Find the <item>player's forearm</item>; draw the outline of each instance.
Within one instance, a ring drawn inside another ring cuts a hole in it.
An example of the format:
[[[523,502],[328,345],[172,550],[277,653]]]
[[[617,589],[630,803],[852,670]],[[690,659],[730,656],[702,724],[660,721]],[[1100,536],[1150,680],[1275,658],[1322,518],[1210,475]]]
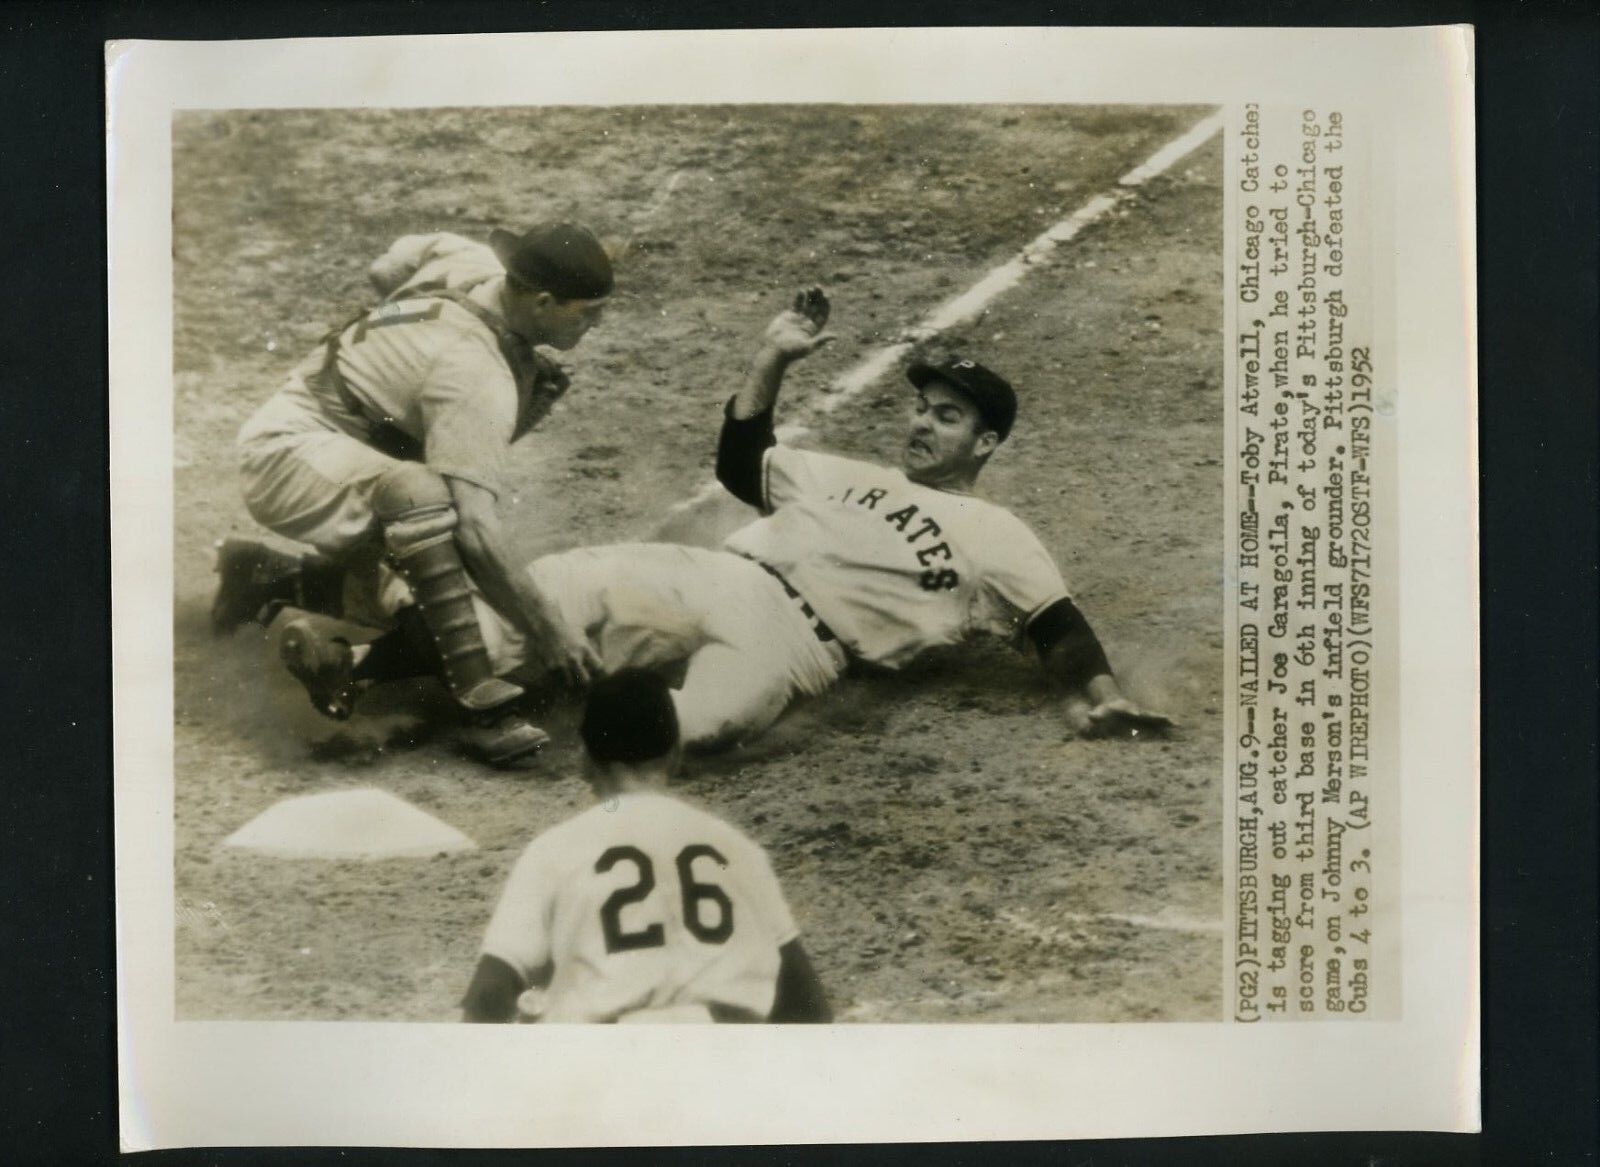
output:
[[[762,413],[747,419],[736,419],[732,413],[734,402],[730,398],[719,438],[716,465],[716,476],[725,489],[742,501],[758,509],[765,508],[763,469],[765,453],[775,442],[770,413]]]
[[[1164,714],[1138,707],[1124,693],[1112,671],[1096,635],[1071,600],[1064,598],[1037,615],[1029,625],[1028,633],[1038,647],[1045,669],[1068,694],[1066,705],[1076,732],[1088,736],[1115,736],[1138,737],[1141,733],[1159,735],[1171,729],[1174,723]]]
[[[552,605],[523,572],[508,573],[504,583],[504,599],[500,602],[486,587],[483,594],[497,610],[508,615],[521,631],[543,650],[551,651],[561,640],[558,630],[558,618]]]
[[[1046,672],[1064,689],[1085,694],[1095,703],[1121,695],[1111,668],[1098,638],[1082,613],[1070,599],[1062,599],[1035,617],[1028,632],[1038,649]]]
[[[769,345],[762,345],[753,359],[745,382],[735,396],[732,407],[732,416],[739,420],[746,420],[768,412],[774,408],[785,373],[794,358]]]
[[[514,567],[498,533],[490,525],[463,521],[457,533],[457,541],[465,565],[487,602],[525,633],[543,643],[550,637],[553,619],[549,605],[524,571]]]
[[[1096,703],[1120,696],[1121,692],[1098,640],[1090,632],[1085,636],[1058,643],[1042,660],[1048,675],[1063,689],[1084,694],[1091,702]]]
[[[1082,688],[1091,704],[1096,706],[1122,698],[1124,695],[1120,685],[1112,674],[1105,672],[1092,677]]]

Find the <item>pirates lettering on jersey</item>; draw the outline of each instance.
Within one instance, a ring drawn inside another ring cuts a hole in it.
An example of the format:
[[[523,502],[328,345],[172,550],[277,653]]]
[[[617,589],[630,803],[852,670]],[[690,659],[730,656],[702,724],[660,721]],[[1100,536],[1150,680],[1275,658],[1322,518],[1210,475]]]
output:
[[[953,590],[961,583],[959,573],[950,568],[933,568],[931,564],[954,559],[949,544],[941,540],[922,547],[915,552],[918,563],[925,568],[919,578],[920,586],[926,591]],[[884,520],[905,535],[907,544],[915,544],[924,538],[939,540],[943,529],[933,517],[920,515],[919,507],[912,502],[890,510],[895,505],[891,503],[885,507]],[[855,496],[854,503],[876,512],[879,503],[887,498],[888,492],[884,488],[873,487]],[[829,500],[849,504],[856,489],[852,486],[836,499]]]
[[[768,565],[788,581],[854,657],[891,668],[901,667],[923,650],[956,644],[983,633],[1010,640],[1032,615],[1068,593],[1052,558],[1026,526],[1004,509],[978,497],[913,483],[898,471],[834,455],[774,445],[763,456],[765,514],[727,537],[725,548]]]

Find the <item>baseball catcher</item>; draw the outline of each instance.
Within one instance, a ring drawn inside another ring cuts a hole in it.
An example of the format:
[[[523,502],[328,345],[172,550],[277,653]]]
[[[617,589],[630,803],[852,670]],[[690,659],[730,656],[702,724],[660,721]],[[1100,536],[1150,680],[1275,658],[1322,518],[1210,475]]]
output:
[[[584,227],[554,222],[518,235],[496,230],[487,246],[450,234],[404,236],[368,269],[383,302],[333,331],[241,429],[239,447],[246,504],[264,527],[314,550],[296,559],[249,540],[228,540],[220,548],[212,630],[221,635],[252,619],[267,622],[282,603],[377,625],[398,608],[410,636],[425,643],[464,716],[463,738],[470,750],[493,764],[514,765],[549,739],[512,707],[523,689],[497,674],[484,642],[480,614],[490,610],[525,641],[529,655],[582,683],[598,663],[584,638],[567,627],[533,579],[510,562],[497,515],[508,448],[540,422],[568,384],[563,371],[534,346],[571,350],[598,320],[614,280],[609,258]],[[345,718],[366,670],[349,659],[349,647],[291,626],[279,642],[284,660],[326,715]],[[382,653],[368,667],[382,669]]]
[[[568,626],[581,630],[604,669],[687,665],[674,698],[685,744],[702,749],[732,745],[770,726],[795,697],[826,691],[855,659],[895,669],[925,650],[989,634],[1031,647],[1065,694],[1068,720],[1081,734],[1135,736],[1169,729],[1168,717],[1142,709],[1123,695],[1097,638],[1047,552],[1020,519],[973,493],[982,468],[1015,425],[1018,399],[1007,380],[967,358],[912,364],[907,373],[913,392],[898,469],[782,446],[774,439],[773,410],[786,369],[827,343],[828,300],[814,287],[768,325],[744,386],[727,402],[717,454],[717,477],[731,493],[762,512],[715,551],[660,543],[581,548],[533,561],[527,575]],[[519,628],[482,608],[489,649],[501,674],[524,668],[532,654]],[[397,631],[361,650],[365,661],[381,655],[393,677],[428,671],[429,663]],[[355,675],[345,671],[330,680],[342,690]]]

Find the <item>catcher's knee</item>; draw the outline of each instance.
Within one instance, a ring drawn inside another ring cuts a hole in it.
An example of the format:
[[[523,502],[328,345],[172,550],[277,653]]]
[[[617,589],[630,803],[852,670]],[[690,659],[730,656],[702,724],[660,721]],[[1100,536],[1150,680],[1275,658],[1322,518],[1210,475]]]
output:
[[[377,479],[372,498],[374,511],[382,522],[414,510],[452,505],[452,497],[448,486],[443,477],[423,464],[416,462],[397,462]]]
[[[401,461],[379,479],[373,494],[373,509],[383,530],[385,543],[390,553],[400,558],[452,538],[457,524],[457,517],[449,487],[441,476],[419,463]]]

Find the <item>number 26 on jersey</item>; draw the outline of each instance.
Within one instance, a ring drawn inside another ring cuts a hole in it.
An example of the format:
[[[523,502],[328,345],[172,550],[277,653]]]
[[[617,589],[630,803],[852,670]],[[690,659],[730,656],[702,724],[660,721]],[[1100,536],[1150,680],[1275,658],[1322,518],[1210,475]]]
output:
[[[632,865],[637,874],[635,882],[618,888],[603,902],[599,913],[607,954],[665,946],[664,925],[658,921],[627,929],[622,918],[623,910],[648,898],[656,886],[654,866],[649,856],[635,846],[621,845],[607,849],[593,867],[597,874],[606,874],[623,862]],[[693,867],[697,859],[708,858],[725,868],[727,861],[713,846],[694,843],[678,852],[675,863],[682,894],[682,915],[687,931],[702,943],[720,945],[727,941],[735,928],[733,903],[719,885],[696,880]]]

